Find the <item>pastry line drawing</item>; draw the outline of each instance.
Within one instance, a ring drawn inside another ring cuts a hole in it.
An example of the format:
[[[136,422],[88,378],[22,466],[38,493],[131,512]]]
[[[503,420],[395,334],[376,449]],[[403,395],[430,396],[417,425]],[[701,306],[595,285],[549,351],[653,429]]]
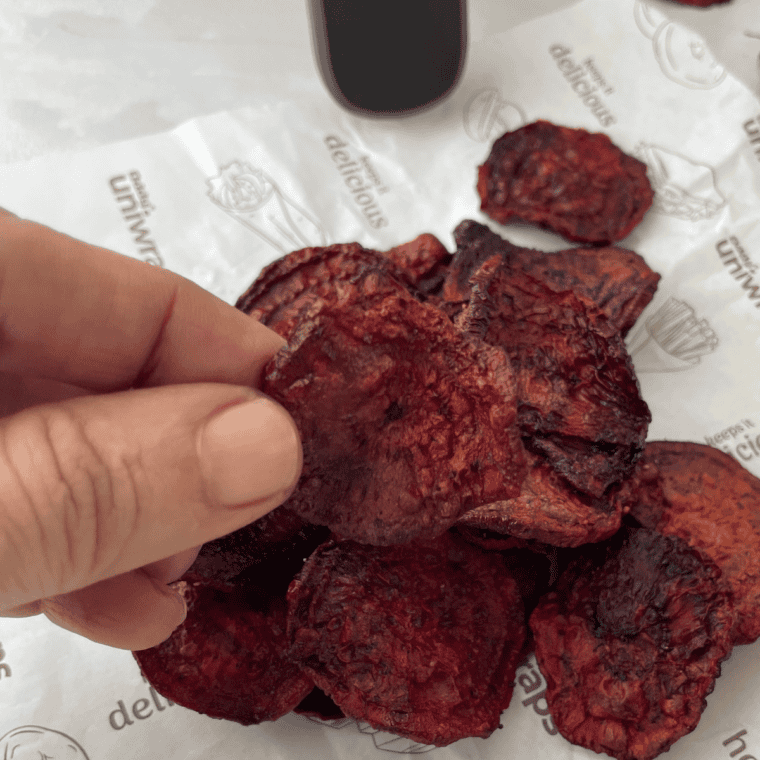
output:
[[[218,175],[207,180],[207,194],[212,202],[256,234],[267,244],[283,255],[301,248],[326,245],[326,233],[317,220],[305,209],[282,192],[273,179],[261,169],[242,161],[233,161],[221,168]]]
[[[487,142],[507,132],[513,131],[527,123],[527,118],[523,110],[517,104],[503,99],[498,89],[494,88],[484,88],[475,92],[468,100],[463,109],[463,124],[466,135],[476,142]]]
[[[711,89],[718,86],[727,76],[727,71],[715,58],[703,40],[698,34],[671,21],[662,13],[653,7],[645,0],[636,0],[634,8],[634,18],[640,31],[652,41],[654,55],[664,75],[676,83],[691,89]]]
[[[361,733],[370,735],[376,748],[383,751],[399,754],[423,754],[436,749],[436,745],[422,744],[414,741],[406,737],[403,737],[376,729],[365,722],[357,722],[357,727]]]
[[[694,308],[682,300],[670,297],[664,304],[641,324],[637,326],[626,340],[628,350],[634,362],[637,373],[662,373],[683,371],[697,367],[703,357],[715,351],[719,344],[719,338],[705,319],[699,319]]]
[[[655,192],[653,209],[659,213],[694,222],[714,217],[726,204],[726,199],[718,189],[714,169],[707,165],[692,160],[682,155],[658,146],[641,142],[634,148],[634,156],[648,166],[648,176]]]
[[[0,758],[6,758],[14,760],[89,760],[88,755],[78,742],[62,732],[56,730],[34,725],[25,725],[12,730],[0,738]]]
[[[396,754],[423,754],[436,749],[436,745],[422,744],[411,739],[377,729],[364,721],[359,721],[352,718],[343,718],[325,719],[308,715],[302,715],[302,717],[321,726],[325,726],[339,730],[351,725],[356,727],[360,733],[371,736],[374,745],[379,750]]]

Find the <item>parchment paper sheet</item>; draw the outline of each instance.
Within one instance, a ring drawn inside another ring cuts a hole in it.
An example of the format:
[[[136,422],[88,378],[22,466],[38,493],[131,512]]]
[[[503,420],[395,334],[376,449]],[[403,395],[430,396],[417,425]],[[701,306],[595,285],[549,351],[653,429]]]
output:
[[[429,230],[451,248],[451,230],[464,218],[482,219],[474,189],[476,168],[499,133],[538,118],[608,133],[622,148],[647,162],[657,194],[655,207],[626,242],[664,276],[657,295],[628,338],[645,398],[654,412],[650,437],[705,441],[728,451],[760,476],[760,102],[715,59],[701,40],[644,0],[584,0],[571,8],[484,41],[472,51],[463,81],[450,100],[394,130],[390,122],[363,120],[343,113],[318,89],[303,85],[261,97],[256,106],[194,120],[170,132],[74,154],[52,156],[0,168],[0,205],[86,240],[176,270],[232,303],[266,263],[302,245],[354,240],[383,249]],[[504,728],[488,740],[466,740],[444,749],[421,748],[348,721],[326,727],[292,715],[273,724],[247,728],[208,719],[168,703],[144,684],[130,654],[94,645],[34,618],[0,622],[0,753],[18,745],[14,760],[30,758],[168,758],[386,758],[388,753],[424,753],[442,760],[510,757],[516,760],[594,756],[555,735],[541,695],[544,684],[531,659],[519,671],[513,703],[503,717]],[[670,750],[672,760],[760,756],[760,651],[755,645],[738,648],[726,665],[698,729]],[[547,250],[571,247],[553,235],[515,226],[498,230],[514,242]]]

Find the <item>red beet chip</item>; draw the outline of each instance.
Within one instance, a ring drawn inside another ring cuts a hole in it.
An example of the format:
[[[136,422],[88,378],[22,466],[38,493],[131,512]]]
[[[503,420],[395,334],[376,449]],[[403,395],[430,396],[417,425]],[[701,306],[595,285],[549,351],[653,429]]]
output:
[[[156,647],[134,653],[144,675],[160,694],[180,705],[215,718],[222,718],[246,725],[277,719],[294,709],[313,688],[313,681],[286,656],[287,644],[285,636],[285,606],[282,600],[273,600],[267,609],[256,609],[247,601],[244,586],[231,593],[225,593],[204,585],[183,583],[183,592],[188,605],[188,617],[168,640]]]
[[[651,415],[641,396],[633,366],[619,331],[601,313],[594,311],[571,291],[554,291],[549,285],[520,270],[514,271],[498,252],[482,263],[468,280],[471,290],[469,302],[458,318],[458,325],[490,345],[502,347],[508,354],[518,380],[518,424],[528,448],[548,461],[556,473],[579,491],[595,498],[602,498],[609,487],[629,476],[642,449]]]
[[[351,283],[342,283],[339,298],[333,305],[322,303],[316,312],[306,312],[290,343],[266,366],[262,389],[291,412],[300,431],[304,449],[304,473],[287,506],[309,522],[328,526],[342,537],[374,544],[402,543],[418,537],[433,537],[446,531],[461,514],[477,506],[518,494],[525,471],[524,454],[515,425],[516,404],[513,374],[504,351],[461,334],[441,311],[414,299],[394,280],[378,272]]]
[[[623,486],[619,498],[622,505],[642,524],[663,534],[680,538],[707,560],[714,562],[722,572],[721,581],[733,595],[738,614],[734,633],[737,644],[750,643],[760,638],[760,481],[726,453],[705,445],[687,442],[653,441],[647,443],[633,478]]]
[[[307,523],[293,512],[283,507],[279,507],[252,523],[230,534],[203,545],[195,561],[182,579],[191,582],[201,582],[223,591],[232,591],[242,573],[247,573],[240,581],[246,583],[250,594],[253,588],[261,586],[260,595],[262,599],[275,595],[284,596],[290,581],[300,571],[305,557],[328,538],[329,532],[326,528]]]
[[[364,248],[357,243],[337,244],[324,247],[307,248],[292,252],[265,267],[257,279],[237,301],[236,307],[267,325],[287,339],[291,337],[303,307],[334,303],[340,296],[341,283],[350,283],[374,271],[382,271],[412,292],[417,297],[424,299],[427,292],[437,287],[443,277],[450,254],[433,235],[423,234],[413,240],[382,253]]]
[[[303,309],[308,306],[317,307],[324,303],[332,304],[339,296],[339,284],[353,281],[375,271],[385,272],[401,281],[404,275],[391,259],[371,250],[365,249],[355,242],[322,247],[302,249],[291,253],[277,260],[265,268],[256,280],[238,300],[236,307],[272,328],[286,339],[290,339]]]
[[[543,458],[528,453],[529,470],[519,496],[509,500],[496,502],[479,507],[466,513],[456,523],[457,528],[468,528],[472,530],[485,530],[522,540],[536,541],[551,545],[565,547],[575,547],[609,538],[620,528],[622,516],[620,505],[610,503],[609,499],[592,497],[574,490]]]
[[[625,238],[641,220],[652,204],[654,195],[646,173],[646,165],[623,152],[605,135],[559,126],[546,121],[538,121],[505,134],[496,140],[485,163],[479,167],[477,188],[481,201],[481,210],[496,221],[505,224],[518,221],[530,223],[557,233],[573,241],[607,245]]]
[[[706,565],[684,542],[644,529],[636,529],[597,552],[591,550],[564,573],[556,590],[543,598],[530,617],[539,666],[547,682],[546,698],[556,727],[569,741],[622,760],[651,760],[696,727],[720,671],[720,663],[730,655],[734,612],[729,598],[718,584],[719,572],[713,565]]]
[[[660,276],[651,270],[637,253],[618,247],[580,248],[545,253],[519,247],[510,258],[510,265],[547,284],[552,291],[560,292],[569,290],[599,310],[622,335],[626,335],[655,294]]]
[[[499,725],[499,717],[510,701],[515,670],[525,634],[524,612],[519,592],[498,554],[488,554],[447,536],[432,545],[373,547],[349,542],[328,543],[314,553],[289,591],[288,635],[292,643],[290,652],[346,715],[420,743],[444,746],[467,736],[488,737]]]
[[[438,288],[446,272],[446,265],[452,256],[438,239],[432,235],[427,233],[418,236],[413,240],[390,249],[383,254],[400,270],[404,273],[405,280],[414,286],[419,294],[423,297]]]
[[[660,278],[639,255],[632,251],[617,247],[577,248],[553,252],[546,252],[515,246],[492,231],[487,226],[466,219],[453,231],[458,248],[447,268],[447,274],[442,290],[442,297],[453,305],[467,303],[471,293],[470,278],[484,261],[498,253],[516,277],[522,272],[540,281],[550,290],[558,293],[570,291],[591,308],[604,314],[613,326],[625,336],[653,297]]]

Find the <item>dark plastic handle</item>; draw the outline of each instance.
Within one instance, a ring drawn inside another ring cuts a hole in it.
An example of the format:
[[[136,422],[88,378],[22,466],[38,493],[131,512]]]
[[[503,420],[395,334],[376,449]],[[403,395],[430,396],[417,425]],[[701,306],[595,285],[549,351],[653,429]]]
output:
[[[322,77],[335,98],[346,108],[360,113],[391,116],[413,112],[436,103],[451,91],[459,78],[464,64],[466,47],[466,0],[310,0],[311,16],[315,50]]]

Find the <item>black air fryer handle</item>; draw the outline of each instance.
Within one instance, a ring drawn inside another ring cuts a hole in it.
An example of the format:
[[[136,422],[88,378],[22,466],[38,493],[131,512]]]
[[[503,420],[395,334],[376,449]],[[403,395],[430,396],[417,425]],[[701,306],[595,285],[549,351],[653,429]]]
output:
[[[464,62],[466,43],[466,0],[310,0],[317,58],[323,78],[337,100],[346,107],[360,112],[391,115],[409,112],[434,103],[451,91],[461,72]]]

